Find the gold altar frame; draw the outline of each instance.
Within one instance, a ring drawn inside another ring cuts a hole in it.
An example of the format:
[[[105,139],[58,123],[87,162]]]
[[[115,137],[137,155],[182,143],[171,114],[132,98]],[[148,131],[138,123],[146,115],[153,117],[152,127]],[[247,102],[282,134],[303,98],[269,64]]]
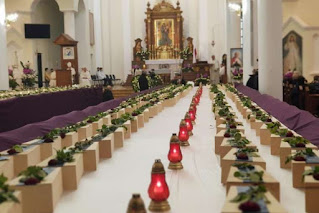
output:
[[[145,41],[147,49],[150,50],[151,54],[150,59],[171,59],[179,57],[179,51],[183,49],[183,22],[184,20],[182,16],[182,12],[180,9],[180,4],[178,0],[176,8],[170,3],[163,0],[160,4],[155,5],[153,9],[150,8],[150,3],[147,4],[147,13],[146,11],[147,18],[145,19],[146,29],[146,36]],[[172,30],[171,34],[172,38],[172,45],[168,46],[159,46],[159,41],[158,28],[157,23],[165,20],[169,20],[172,24],[171,28]]]

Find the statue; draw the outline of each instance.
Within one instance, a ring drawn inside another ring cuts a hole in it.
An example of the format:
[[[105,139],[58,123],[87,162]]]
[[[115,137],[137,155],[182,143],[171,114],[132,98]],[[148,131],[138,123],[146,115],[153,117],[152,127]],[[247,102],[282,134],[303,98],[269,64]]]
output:
[[[188,37],[187,39],[188,45],[187,43],[188,51],[191,53],[193,53],[194,46],[193,43],[193,38],[192,37]]]
[[[134,57],[135,61],[139,61],[141,60],[140,57],[137,56],[137,53],[141,53],[143,49],[141,42],[142,44],[142,40],[139,38],[135,40],[135,46],[133,50],[133,59]]]

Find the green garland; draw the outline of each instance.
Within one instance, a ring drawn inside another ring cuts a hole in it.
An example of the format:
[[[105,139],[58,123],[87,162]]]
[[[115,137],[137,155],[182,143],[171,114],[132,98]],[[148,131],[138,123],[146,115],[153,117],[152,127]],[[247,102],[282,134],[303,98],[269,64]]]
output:
[[[153,74],[153,78],[152,78],[149,76],[146,77],[148,81],[148,85],[150,89],[151,88],[161,85],[163,85],[163,81],[159,74]],[[134,91],[136,92],[140,92],[139,79],[141,75],[136,75],[138,76],[134,76],[134,78],[132,80],[132,86]]]

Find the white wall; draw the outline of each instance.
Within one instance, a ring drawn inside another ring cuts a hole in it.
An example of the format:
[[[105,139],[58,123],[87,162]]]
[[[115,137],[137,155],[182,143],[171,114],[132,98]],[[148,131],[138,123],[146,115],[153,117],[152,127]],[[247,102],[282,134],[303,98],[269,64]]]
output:
[[[6,54],[2,54],[2,55],[0,58],[0,90],[7,90],[9,87],[8,70],[7,63],[7,59]],[[0,0],[0,50],[5,50],[6,46],[6,35],[5,16],[5,5],[4,0]]]
[[[51,0],[41,0],[37,5],[32,15],[32,23],[41,24],[50,24],[51,35],[51,39],[36,39],[32,40],[33,44],[33,49],[34,53],[42,53],[42,58],[43,72],[45,67],[57,69],[61,67],[60,47],[54,44],[55,39],[62,34],[64,30],[63,25],[64,20],[63,13],[59,11],[59,8],[56,2]],[[37,64],[33,64],[33,67],[36,71],[37,67]]]

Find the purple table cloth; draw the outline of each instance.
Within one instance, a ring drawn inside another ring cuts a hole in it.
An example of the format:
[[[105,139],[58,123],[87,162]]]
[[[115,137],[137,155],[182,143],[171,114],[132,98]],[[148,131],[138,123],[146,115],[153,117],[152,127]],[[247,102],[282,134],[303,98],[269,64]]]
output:
[[[14,98],[0,101],[0,133],[16,129],[21,127],[27,124],[43,121],[58,115],[62,115],[71,112],[75,110],[82,110],[89,106],[96,105],[102,102],[103,95],[102,94],[102,88],[88,88],[84,89],[81,89],[59,92],[30,96]]]
[[[294,106],[292,106],[273,97],[268,95],[262,95],[257,91],[247,87],[243,85],[238,84],[236,87],[238,91],[249,97],[257,104],[267,112],[269,113],[289,128],[293,130],[319,147],[319,119],[313,116],[313,115],[306,111],[301,110]]]
[[[128,97],[109,101],[100,103],[100,104],[94,106],[90,106],[82,110],[73,111],[66,114],[53,117],[45,121],[29,124],[17,129],[11,131],[0,133],[0,151],[8,149],[17,144],[21,144],[25,142],[30,141],[40,136],[42,136],[51,131],[52,129],[65,127],[65,126],[77,123],[85,119],[89,116],[93,116],[101,112],[107,111],[107,110],[115,108],[120,105],[121,102],[138,95],[149,93],[164,86],[160,86],[155,88],[138,93],[136,93]]]

